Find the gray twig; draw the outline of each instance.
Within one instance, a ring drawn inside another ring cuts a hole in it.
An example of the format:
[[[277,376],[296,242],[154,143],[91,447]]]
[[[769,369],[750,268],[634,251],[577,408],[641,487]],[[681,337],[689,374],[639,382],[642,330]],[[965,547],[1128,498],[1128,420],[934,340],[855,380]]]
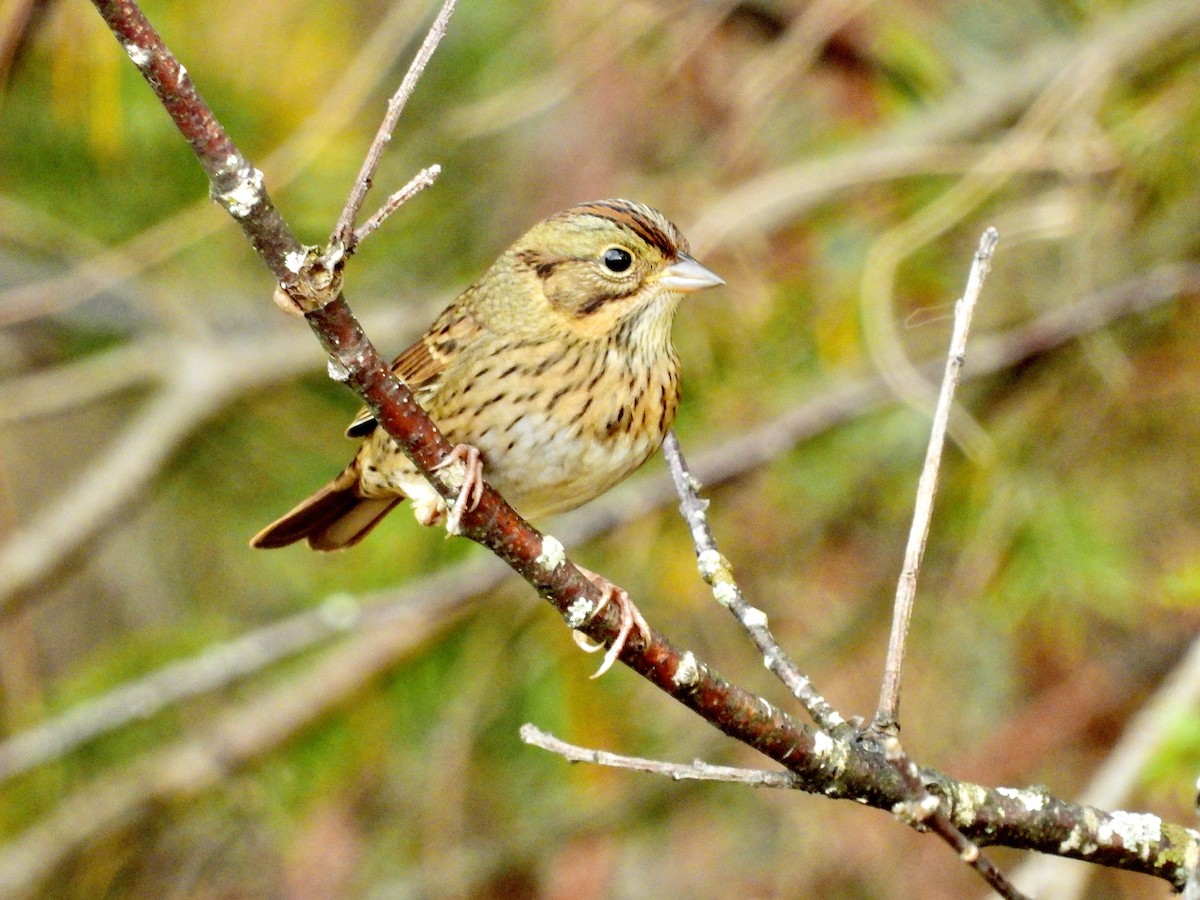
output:
[[[767,614],[746,601],[733,575],[731,564],[719,551],[707,519],[708,501],[698,496],[699,484],[692,475],[673,430],[664,439],[663,450],[675,489],[680,499],[680,510],[688,525],[696,551],[699,570],[704,581],[712,587],[714,598],[734,615],[761,653],[766,667],[780,679],[807,710],[815,723],[825,732],[848,739],[853,735],[853,728],[825,699],[816,689],[810,678],[801,671],[779,645],[769,627]]]
[[[372,183],[386,145],[390,142],[393,132],[406,104],[437,47],[445,35],[448,22],[457,0],[445,0],[400,85],[388,102],[388,108],[363,162],[350,194],[330,238],[331,245],[344,247],[346,255],[352,254],[362,235],[355,231],[354,224]]]
[[[582,747],[565,742],[527,723],[520,728],[520,737],[525,743],[562,756],[569,761],[588,763],[667,776],[675,780],[697,780],[731,782],[761,787],[794,788],[797,784],[796,777],[791,772],[740,768],[715,765],[697,759],[689,765],[624,755]]]
[[[972,263],[965,292],[956,306],[954,327],[923,469],[919,480],[913,519],[897,590],[886,665],[878,710],[867,732],[868,739],[880,741],[886,757],[900,775],[909,791],[909,798],[892,809],[896,816],[914,827],[926,827],[938,835],[1002,897],[1019,900],[1024,897],[986,856],[951,822],[944,806],[925,786],[914,764],[897,737],[899,696],[906,641],[920,567],[927,541],[950,412],[965,358],[966,343],[974,308],[982,289],[999,236],[993,227],[985,230]]]
[[[931,793],[922,780],[919,768],[907,754],[895,734],[888,734],[883,738],[882,747],[885,756],[902,778],[909,792],[909,798],[893,806],[892,811],[896,818],[916,829],[932,831],[953,849],[962,861],[976,871],[993,890],[1006,900],[1029,900],[981,851],[979,845],[967,837],[950,820],[945,803]]]
[[[356,246],[380,226],[388,217],[419,192],[432,185],[441,172],[440,165],[435,164],[423,169],[411,178],[404,187],[390,195],[378,211],[354,231],[351,246]]]
[[[975,304],[982,289],[999,236],[995,229],[989,228],[984,232],[973,260],[965,293],[956,306],[954,329],[935,412],[925,461],[919,481],[914,513],[902,570],[897,588],[892,627],[879,703],[871,728],[876,733],[893,733],[898,726],[899,695],[907,634],[911,617],[919,571],[928,536],[940,465],[954,395],[965,359],[966,341]]]

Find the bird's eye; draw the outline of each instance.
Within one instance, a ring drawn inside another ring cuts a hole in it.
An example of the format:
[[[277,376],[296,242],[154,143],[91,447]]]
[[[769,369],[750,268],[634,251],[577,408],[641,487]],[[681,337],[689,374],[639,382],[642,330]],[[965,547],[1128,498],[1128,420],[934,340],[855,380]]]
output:
[[[605,251],[602,258],[606,268],[615,273],[622,273],[629,269],[632,263],[632,256],[627,250],[617,247],[612,247]]]

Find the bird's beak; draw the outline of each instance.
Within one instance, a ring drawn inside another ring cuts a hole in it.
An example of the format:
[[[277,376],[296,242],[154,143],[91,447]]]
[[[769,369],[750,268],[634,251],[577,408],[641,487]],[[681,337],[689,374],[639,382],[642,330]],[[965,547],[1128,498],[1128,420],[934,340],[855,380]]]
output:
[[[660,283],[671,290],[681,292],[690,292],[713,286],[725,284],[723,279],[685,253],[679,253],[677,261],[666,268],[660,278]]]

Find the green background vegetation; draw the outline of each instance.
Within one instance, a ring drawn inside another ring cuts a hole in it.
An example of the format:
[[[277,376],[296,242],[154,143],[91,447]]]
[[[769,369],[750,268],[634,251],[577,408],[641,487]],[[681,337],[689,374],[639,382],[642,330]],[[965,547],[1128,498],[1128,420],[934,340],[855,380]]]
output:
[[[376,203],[423,165],[440,162],[444,175],[367,242],[348,273],[347,294],[384,352],[399,352],[431,316],[534,220],[577,201],[627,195],[663,209],[729,286],[689,299],[675,327],[687,391],[677,430],[692,457],[850,378],[939,355],[980,232],[995,224],[1003,240],[975,322],[981,338],[1169,263],[1195,260],[1200,242],[1200,20],[1160,34],[1145,21],[1191,4],[1046,0],[825,4],[465,0],[405,115],[378,177]],[[236,384],[191,425],[130,504],[21,597],[22,613],[0,621],[0,730],[11,736],[140,675],[344,594],[364,598],[483,553],[395,514],[365,544],[340,555],[249,551],[248,536],[340,469],[353,450],[339,435],[357,403],[327,377],[319,346],[270,305],[271,279],[217,206],[189,152],[89,3],[13,3],[0,38],[0,529],[11,534],[64,497],[197,354]],[[513,581],[455,614],[426,614],[417,645],[394,652],[363,685],[201,791],[182,790],[72,854],[42,882],[42,897],[959,897],[981,889],[947,851],[876,812],[816,798],[570,766],[517,740],[526,720],[577,743],[638,755],[758,766],[759,761],[619,667],[597,682],[556,616]],[[1200,617],[1200,317],[1193,292],[963,389],[920,589],[903,710],[905,745],[922,762],[988,784],[1043,783],[1063,798],[1080,792],[1139,707],[1189,646]],[[711,494],[713,527],[745,590],[834,705],[847,715],[871,712],[928,420],[921,405],[898,400],[796,446]],[[177,1],[144,7],[303,239],[320,243],[331,228],[385,103],[434,11],[422,2]],[[787,704],[732,621],[698,580],[686,528],[670,503],[571,554],[629,589],[652,624],[739,682]],[[0,839],[14,839],[108,778],[122,778],[263,692],[302,682],[339,648],[332,637],[318,648],[118,731],[0,785]],[[1127,805],[1188,823],[1200,751],[1200,717],[1179,720]],[[769,208],[737,189],[800,163],[847,160],[840,188],[832,165],[807,170],[813,204],[779,187]],[[1090,897],[1135,897],[1166,889],[1141,878],[1097,872]],[[903,171],[871,175],[871,154],[910,146],[920,157]],[[118,248],[97,270],[136,272],[92,291],[78,273],[104,248]],[[993,99],[1042,71],[1051,73],[1007,106]],[[657,457],[638,478],[663,474]],[[941,210],[944,227],[919,228]]]

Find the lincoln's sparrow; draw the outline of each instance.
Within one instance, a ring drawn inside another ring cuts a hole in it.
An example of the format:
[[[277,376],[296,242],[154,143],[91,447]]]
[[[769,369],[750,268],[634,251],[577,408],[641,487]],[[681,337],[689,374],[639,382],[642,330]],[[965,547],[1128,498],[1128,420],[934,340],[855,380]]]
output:
[[[478,481],[479,462],[488,481],[522,514],[531,518],[572,509],[606,491],[641,465],[660,445],[675,417],[679,396],[679,367],[669,334],[681,294],[723,282],[688,255],[686,241],[673,224],[652,208],[621,199],[581,204],[538,223],[442,312],[425,335],[401,355],[392,366],[468,465],[469,478],[447,521],[452,532]],[[252,546],[272,549],[304,539],[316,550],[337,550],[360,541],[400,499],[409,498],[419,521],[429,526],[447,519],[446,504],[365,409],[348,428],[347,436],[366,438],[352,463],[330,483],[253,538]],[[619,598],[626,621],[637,614],[625,598]]]

